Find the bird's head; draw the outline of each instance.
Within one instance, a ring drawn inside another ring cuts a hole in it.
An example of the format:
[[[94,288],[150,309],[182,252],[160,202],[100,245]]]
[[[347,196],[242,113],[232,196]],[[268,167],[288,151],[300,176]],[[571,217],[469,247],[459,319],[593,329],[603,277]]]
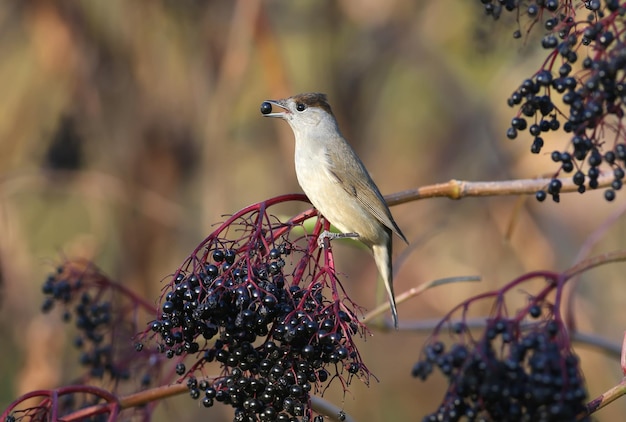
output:
[[[319,93],[306,93],[297,95],[281,100],[267,100],[261,104],[261,113],[266,117],[278,117],[287,121],[297,137],[304,134],[309,134],[313,131],[324,132],[331,130],[337,131],[337,124],[325,94]],[[281,112],[273,112],[272,106],[276,106],[280,108]]]

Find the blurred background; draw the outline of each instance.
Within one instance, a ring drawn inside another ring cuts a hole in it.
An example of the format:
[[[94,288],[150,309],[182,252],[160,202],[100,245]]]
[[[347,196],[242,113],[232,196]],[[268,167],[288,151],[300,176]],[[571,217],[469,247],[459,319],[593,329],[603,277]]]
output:
[[[452,179],[492,181],[550,175],[556,170],[548,154],[565,146],[568,138],[548,137],[544,155],[530,155],[530,139],[507,140],[504,134],[515,111],[506,106],[507,97],[542,65],[545,55],[533,34],[518,41],[511,37],[517,23],[486,19],[479,1],[368,0],[236,1],[181,0],[123,1],[0,0],[0,333],[2,341],[0,408],[27,391],[62,385],[79,372],[71,347],[72,328],[40,312],[42,281],[63,257],[86,257],[115,279],[156,302],[164,276],[170,275],[223,215],[269,197],[299,191],[293,167],[293,134],[285,122],[261,118],[260,102],[310,91],[326,92],[341,127],[385,194]],[[397,293],[434,278],[480,274],[483,282],[442,286],[398,306],[401,323],[438,318],[468,295],[492,289],[526,272],[539,269],[562,270],[573,264],[583,245],[593,254],[624,248],[625,224],[619,220],[592,245],[587,240],[625,205],[622,196],[607,204],[599,191],[581,195],[562,195],[560,204],[516,197],[422,200],[393,208],[394,217],[411,242],[411,249],[397,242]],[[376,332],[359,345],[365,362],[380,381],[367,386],[355,380],[346,396],[337,384],[324,395],[361,421],[413,421],[436,409],[446,387],[441,377],[434,376],[425,383],[410,377],[427,332]],[[575,312],[579,328],[620,344],[626,320],[622,265],[613,265],[584,274],[576,290]],[[338,269],[347,275],[344,283],[353,300],[370,310],[377,304],[375,267],[369,253],[346,242],[336,249]],[[621,380],[619,360],[582,345],[578,347],[592,397],[601,393]],[[220,406],[206,410],[185,396],[163,402],[154,419],[232,421],[232,408]],[[597,421],[620,420],[626,409],[619,400],[597,415]],[[519,305],[542,281],[516,292]],[[285,210],[285,217],[305,209],[302,203]],[[488,314],[490,307],[485,303],[475,314]]]

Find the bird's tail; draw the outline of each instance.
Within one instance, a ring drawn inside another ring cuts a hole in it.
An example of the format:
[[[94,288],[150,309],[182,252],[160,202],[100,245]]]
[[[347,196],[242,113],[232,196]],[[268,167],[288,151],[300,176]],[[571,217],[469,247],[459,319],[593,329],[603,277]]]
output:
[[[387,245],[373,245],[372,250],[377,267],[382,278],[389,298],[393,321],[396,329],[398,329],[398,317],[394,293],[392,275],[392,246],[391,248],[392,240],[390,235]]]

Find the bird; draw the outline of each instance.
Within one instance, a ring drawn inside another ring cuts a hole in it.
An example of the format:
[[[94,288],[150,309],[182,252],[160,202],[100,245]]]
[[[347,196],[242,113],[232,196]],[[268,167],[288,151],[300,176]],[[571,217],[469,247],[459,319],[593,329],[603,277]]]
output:
[[[322,216],[343,233],[336,234],[325,232],[320,235],[318,242],[321,246],[324,238],[348,237],[357,239],[370,249],[388,295],[394,326],[398,330],[398,316],[393,286],[392,267],[392,234],[394,233],[408,244],[407,240],[395,221],[386,202],[363,163],[341,133],[326,95],[321,93],[303,93],[285,99],[264,101],[261,105],[261,114],[267,117],[281,118],[289,124],[295,136],[295,169],[298,182],[312,204]],[[273,106],[279,107],[280,112],[273,112]]]

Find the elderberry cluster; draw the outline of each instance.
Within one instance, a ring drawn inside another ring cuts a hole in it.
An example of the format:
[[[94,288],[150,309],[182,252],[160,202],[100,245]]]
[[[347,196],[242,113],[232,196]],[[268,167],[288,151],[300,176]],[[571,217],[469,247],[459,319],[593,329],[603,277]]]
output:
[[[573,11],[575,7],[572,0],[529,0],[522,2],[518,0],[480,0],[486,15],[491,16],[494,20],[498,20],[502,15],[503,11],[516,13],[518,19],[523,16],[527,16],[531,24],[538,22],[541,18],[547,16],[545,26],[546,30],[552,30],[561,22],[571,23],[573,20],[570,15]],[[615,11],[621,6],[619,0],[581,0],[579,1],[586,9],[599,14],[603,14],[602,2],[609,11]],[[521,31],[517,30],[514,34],[515,38],[521,38]]]
[[[565,341],[562,326],[553,319],[532,324],[531,329],[523,330],[515,320],[498,317],[489,321],[482,338],[470,344],[463,342],[455,343],[447,351],[443,342],[435,339],[425,347],[422,357],[413,368],[413,375],[425,381],[435,367],[448,379],[449,387],[442,402],[437,411],[423,418],[425,422],[468,420],[466,421],[538,421],[545,422],[589,419],[577,419],[585,410],[584,401],[587,395],[583,379],[579,369],[579,361]],[[463,323],[457,323],[454,329],[458,335],[468,334]],[[538,316],[542,313],[538,305],[530,309],[530,315]]]
[[[625,23],[626,3],[618,0],[591,0],[579,1],[583,9],[570,0],[549,0],[522,2],[510,0],[481,0],[487,13],[497,19],[503,10],[516,12],[518,23],[527,22],[528,30],[542,25],[547,33],[540,42],[549,53],[542,68],[531,77],[523,81],[508,100],[508,105],[519,110],[506,133],[511,140],[526,130],[532,137],[531,152],[537,154],[545,147],[548,133],[561,130],[571,135],[570,142],[564,150],[552,150],[551,159],[560,166],[555,177],[546,188],[537,192],[536,197],[541,202],[550,195],[554,201],[559,202],[562,184],[556,177],[561,172],[569,174],[580,193],[599,187],[600,174],[611,172],[613,181],[604,194],[606,200],[612,201],[622,187],[626,162],[626,128],[623,122],[626,105],[626,27]],[[586,20],[576,16],[585,10],[589,12]],[[522,37],[519,29],[513,36]]]
[[[73,321],[77,332],[74,338],[74,345],[80,352],[79,363],[89,371],[83,378],[96,378],[101,379],[106,376],[111,380],[117,382],[129,380],[134,370],[144,386],[150,383],[150,371],[142,361],[142,356],[137,356],[137,351],[141,352],[141,348],[137,349],[129,340],[136,333],[137,328],[119,309],[126,306],[126,301],[133,301],[130,297],[113,297],[114,284],[94,268],[83,263],[69,261],[58,267],[56,271],[48,276],[42,287],[45,297],[42,307],[43,312],[50,312],[56,305],[63,308],[63,321],[68,322]],[[142,367],[147,370],[141,376]],[[128,309],[134,309],[131,304]]]
[[[285,242],[268,250],[264,245],[257,248],[248,243],[238,248],[210,247],[202,258],[195,260],[191,272],[178,271],[161,305],[161,316],[150,324],[151,332],[156,334],[160,351],[170,358],[181,356],[175,372],[186,377],[191,398],[201,400],[204,407],[211,407],[217,402],[232,406],[235,410],[235,421],[286,421],[311,420],[310,393],[317,391],[321,385],[336,376],[368,375],[350,338],[362,329],[355,315],[339,308],[338,303],[324,297],[324,283],[312,282],[305,286],[289,283],[293,276],[285,271],[285,258],[292,254],[292,245]],[[214,380],[196,375],[205,364],[218,361],[223,371]],[[195,353],[198,357],[191,365],[183,363],[183,357]],[[333,375],[328,369],[329,364],[334,369]]]
[[[65,277],[63,267],[59,267],[56,273],[49,275],[43,285],[42,290],[46,297],[42,306],[44,312],[50,311],[54,306],[55,302],[59,302],[66,308],[62,318],[68,323],[74,316],[76,328],[80,331],[74,340],[75,347],[82,350],[80,357],[80,363],[84,366],[90,368],[90,375],[101,379],[106,373],[114,379],[128,379],[129,373],[122,368],[117,368],[113,363],[113,350],[110,344],[105,341],[105,333],[109,331],[111,322],[111,303],[107,301],[98,302],[86,291],[82,291],[82,279],[73,280]],[[68,308],[76,301],[72,312]]]

